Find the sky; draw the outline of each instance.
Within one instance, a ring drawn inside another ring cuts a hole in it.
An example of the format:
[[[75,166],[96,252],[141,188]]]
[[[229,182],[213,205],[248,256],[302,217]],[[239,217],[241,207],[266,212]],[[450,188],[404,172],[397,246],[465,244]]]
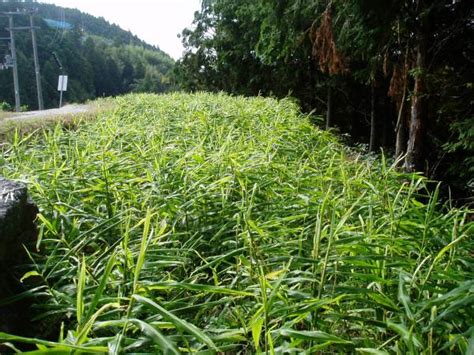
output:
[[[181,41],[177,36],[184,28],[191,26],[194,16],[194,12],[200,10],[200,0],[84,0],[40,0],[40,2],[51,3],[64,7],[72,8],[76,8],[82,11],[98,17],[104,17],[107,21],[117,24],[122,28],[130,31],[149,44],[156,45],[177,60],[182,55],[183,47]]]

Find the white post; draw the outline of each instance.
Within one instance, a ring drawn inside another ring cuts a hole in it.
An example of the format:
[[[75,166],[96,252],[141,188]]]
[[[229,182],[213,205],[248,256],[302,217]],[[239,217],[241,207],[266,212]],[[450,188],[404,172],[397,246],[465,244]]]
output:
[[[67,91],[68,77],[67,75],[60,75],[58,81],[58,90],[60,93],[60,99],[59,108],[63,107],[62,106],[63,100],[63,92],[66,91]]]
[[[63,107],[62,106],[63,96],[63,90],[60,90],[60,97],[59,108]]]

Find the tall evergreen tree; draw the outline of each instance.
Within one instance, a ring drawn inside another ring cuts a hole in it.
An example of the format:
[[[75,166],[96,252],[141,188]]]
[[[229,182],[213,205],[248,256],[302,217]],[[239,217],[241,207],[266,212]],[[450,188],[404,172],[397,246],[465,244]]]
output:
[[[472,120],[472,100],[467,100],[460,106],[453,97],[466,97],[472,93],[473,71],[468,69],[472,65],[473,3],[468,0],[390,0],[386,1],[362,0],[327,0],[311,1],[289,0],[259,0],[253,1],[205,0],[195,18],[194,28],[183,31],[183,42],[187,49],[184,57],[177,65],[177,77],[183,88],[194,90],[220,90],[249,95],[260,93],[282,97],[290,94],[298,99],[305,110],[326,114],[326,127],[337,126],[341,131],[351,133],[353,141],[366,142],[373,151],[380,145],[394,149],[394,157],[405,157],[400,162],[407,171],[423,171],[433,177],[448,178],[440,167],[447,164],[449,155],[460,165],[467,166],[468,173],[457,173],[465,177],[464,189],[472,189],[474,166],[471,159],[461,159],[462,153],[473,155],[471,145],[465,143],[472,136],[466,128]],[[448,72],[458,79],[457,83],[448,76]]]

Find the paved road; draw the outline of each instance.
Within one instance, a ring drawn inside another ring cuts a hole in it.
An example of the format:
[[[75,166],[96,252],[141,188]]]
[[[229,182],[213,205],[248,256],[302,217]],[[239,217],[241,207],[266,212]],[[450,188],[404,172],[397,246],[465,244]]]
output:
[[[31,120],[35,120],[43,118],[47,118],[50,119],[56,117],[60,117],[72,115],[81,113],[85,113],[91,110],[91,105],[68,105],[58,109],[51,109],[40,111],[33,111],[21,113],[12,114],[12,116],[6,117],[0,121],[0,125],[5,124],[9,122],[23,122]]]

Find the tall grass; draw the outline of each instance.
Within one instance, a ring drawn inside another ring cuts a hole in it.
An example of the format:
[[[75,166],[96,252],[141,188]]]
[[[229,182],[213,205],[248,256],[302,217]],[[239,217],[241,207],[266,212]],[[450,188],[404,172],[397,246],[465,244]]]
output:
[[[163,96],[136,95],[117,98],[117,107],[69,131],[60,127],[25,137],[15,136],[4,149],[0,172],[8,178],[28,181],[32,195],[41,208],[39,239],[31,254],[31,276],[41,277],[40,286],[24,293],[34,301],[34,323],[47,323],[52,331],[41,340],[0,334],[0,342],[37,344],[39,349],[77,352],[250,353],[415,353],[472,352],[474,345],[473,223],[467,223],[467,212],[440,206],[437,191],[429,193],[421,176],[399,174],[384,161],[369,160],[343,147],[331,134],[315,129],[291,102],[260,98],[249,99],[207,94],[172,94]]]

